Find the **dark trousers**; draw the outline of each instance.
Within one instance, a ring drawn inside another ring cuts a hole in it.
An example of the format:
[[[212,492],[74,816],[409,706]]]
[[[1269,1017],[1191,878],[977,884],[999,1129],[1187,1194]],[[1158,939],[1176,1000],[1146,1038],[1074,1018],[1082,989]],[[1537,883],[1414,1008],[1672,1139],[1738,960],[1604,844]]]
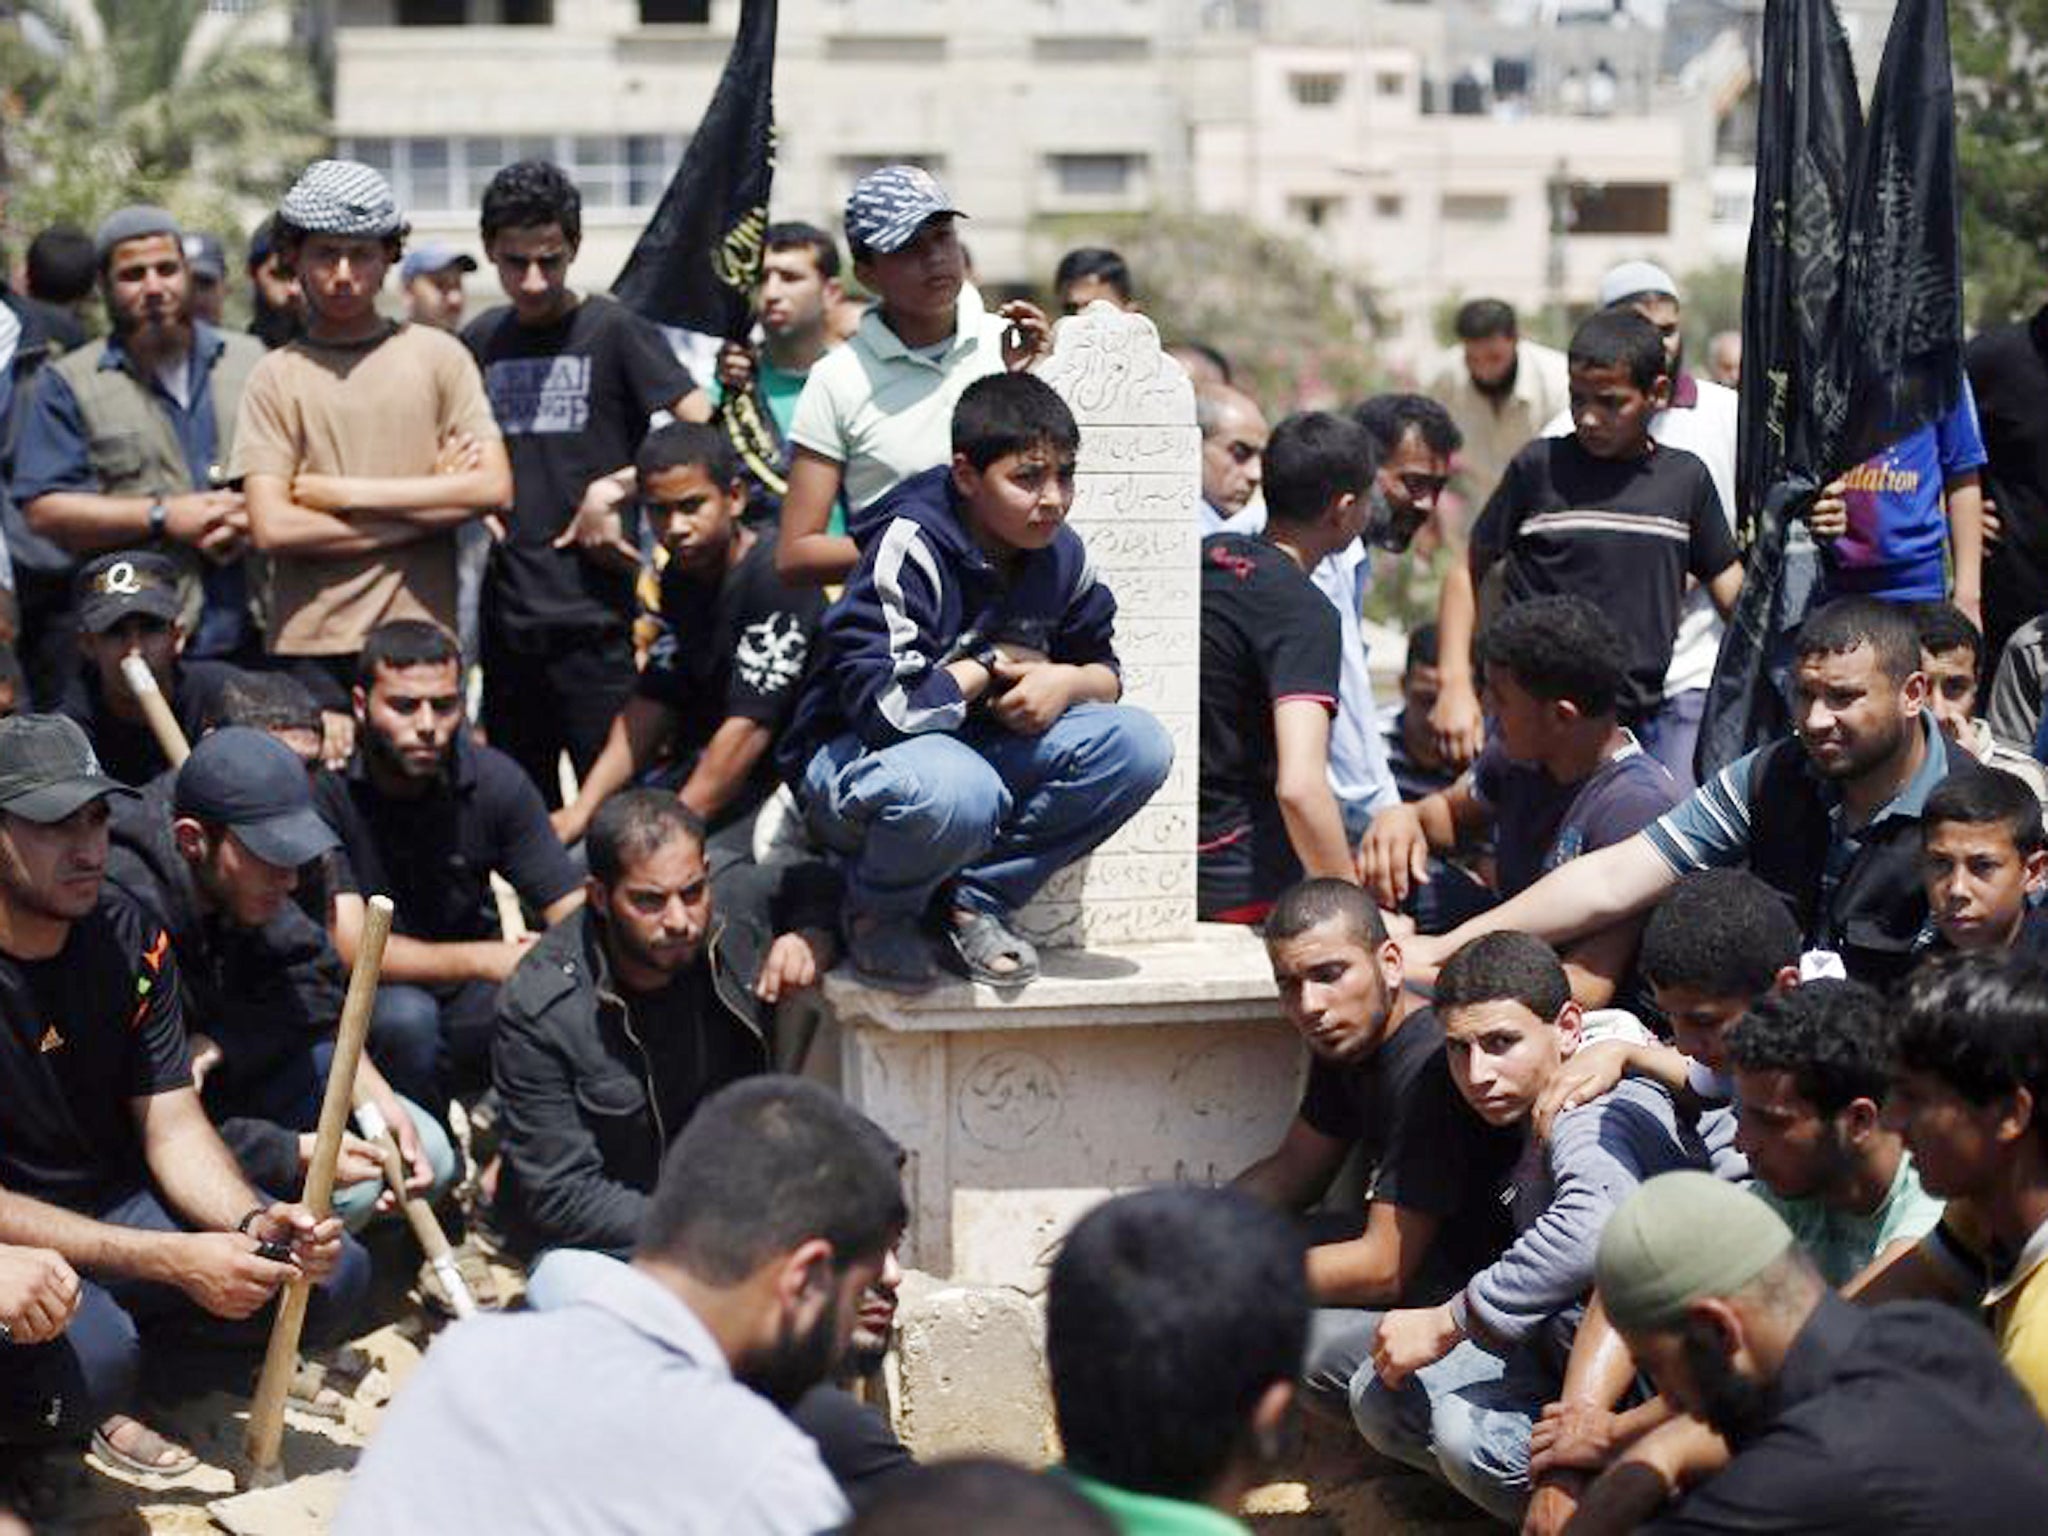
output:
[[[630,694],[636,674],[629,630],[623,626],[568,629],[510,624],[485,617],[482,641],[484,726],[491,745],[513,757],[540,790],[550,810],[561,805],[558,759],[566,750],[579,777],[586,773],[603,747],[612,722]]]
[[[491,982],[479,981],[443,986],[388,984],[380,987],[371,1020],[369,1043],[372,1057],[398,1093],[442,1118],[451,1095],[489,1085],[490,1049],[495,1027],[497,985]]]
[[[213,1365],[239,1369],[256,1363],[270,1330],[275,1301],[245,1320],[229,1320],[210,1315],[175,1287],[148,1281],[86,1278],[79,1307],[63,1335],[39,1345],[0,1345],[0,1441],[15,1444],[82,1440],[108,1416],[131,1406],[140,1382],[145,1348],[212,1357]],[[334,1274],[310,1294],[302,1338],[308,1346],[321,1347],[345,1339],[364,1309],[370,1278],[369,1255],[354,1239],[344,1239],[341,1261]],[[110,1225],[157,1232],[180,1232],[186,1228],[146,1189],[97,1214]]]

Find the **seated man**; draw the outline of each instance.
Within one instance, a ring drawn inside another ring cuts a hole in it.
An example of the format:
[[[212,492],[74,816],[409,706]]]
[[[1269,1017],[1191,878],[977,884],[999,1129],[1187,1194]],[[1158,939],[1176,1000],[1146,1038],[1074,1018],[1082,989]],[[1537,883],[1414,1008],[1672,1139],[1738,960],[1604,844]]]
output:
[[[452,1092],[482,1085],[488,1062],[497,988],[530,947],[531,939],[504,939],[487,879],[495,870],[551,925],[584,900],[575,868],[553,831],[539,793],[509,757],[472,741],[465,727],[459,651],[449,632],[422,621],[400,620],[373,629],[364,645],[353,702],[358,731],[357,749],[344,772],[320,776],[315,786],[316,807],[341,841],[331,933],[344,962],[353,965],[368,893],[387,893],[397,905],[369,1040],[372,1053],[399,1093],[440,1115]]]
[[[1466,776],[1416,805],[1395,805],[1379,812],[1359,847],[1360,873],[1377,900],[1389,909],[1424,900],[1431,859],[1488,830],[1495,834],[1498,891],[1509,898],[1561,863],[1632,837],[1680,800],[1677,782],[1616,718],[1617,703],[1626,678],[1627,644],[1595,604],[1579,596],[1533,598],[1499,613],[1481,636],[1477,647],[1496,733]],[[1637,925],[1622,922],[1582,941],[1564,956],[1576,996],[1588,1007],[1605,1006],[1623,988],[1633,963]]]
[[[1517,1238],[1446,1304],[1389,1312],[1381,1325],[1372,1363],[1377,1379],[1353,1386],[1356,1422],[1377,1451],[1442,1478],[1497,1519],[1518,1524],[1529,1496],[1529,1435],[1545,1403],[1557,1397],[1573,1333],[1593,1282],[1594,1252],[1606,1219],[1622,1198],[1641,1181],[1675,1168],[1707,1166],[1698,1136],[1680,1126],[1671,1100],[1662,1088],[1631,1077],[1600,1099],[1556,1117],[1547,1145],[1527,1148],[1512,1193]],[[1548,947],[1524,934],[1504,933],[1477,940],[1446,966],[1435,992],[1454,1082],[1474,1113],[1493,1126],[1526,1125],[1551,1080],[1578,1045],[1582,1019],[1561,965]]]
[[[114,885],[164,921],[176,956],[201,1097],[251,1182],[276,1193],[297,1193],[312,1156],[321,1103],[348,980],[324,930],[290,901],[300,870],[335,846],[335,836],[315,812],[305,771],[288,748],[253,730],[228,726],[204,736],[176,774],[153,780],[139,799],[117,811],[109,870]],[[410,1192],[451,1187],[458,1167],[448,1137],[422,1108],[401,1102],[366,1055],[358,1071],[363,1085],[407,1157]],[[384,1194],[381,1160],[370,1144],[350,1136],[338,1167],[332,1206],[350,1231],[366,1225]]]
[[[1976,953],[1929,966],[1910,982],[1892,1040],[1892,1074],[1884,1121],[1901,1133],[1927,1192],[1948,1201],[1942,1222],[1919,1246],[1872,1277],[1859,1296],[1871,1302],[1918,1295],[1983,1306],[2006,1363],[2044,1414],[2048,1414],[2048,1284],[2037,1283],[2048,1268],[2048,1156],[2041,1117],[2048,1098],[2048,973],[2028,959]]]
[[[179,1343],[260,1349],[268,1324],[254,1318],[283,1284],[303,1276],[314,1280],[305,1336],[314,1345],[339,1338],[363,1299],[369,1262],[332,1217],[318,1221],[303,1206],[274,1200],[248,1183],[208,1119],[194,1088],[182,1019],[179,972],[167,932],[130,899],[104,887],[110,795],[128,793],[101,773],[81,730],[63,717],[22,714],[0,723],[0,1063],[9,1087],[0,1098],[0,1242],[53,1249],[87,1278],[68,1329],[43,1344],[9,1350],[8,1390],[51,1405],[30,1431],[38,1440],[92,1439],[102,1459],[129,1472],[178,1474],[198,1459],[123,1412],[135,1393],[144,1352]]]
[[[439,1341],[400,1394],[351,1477],[335,1527],[338,1536],[443,1530],[717,1532],[722,1536],[800,1536],[841,1527],[850,1513],[812,1444],[778,1412],[821,1379],[846,1348],[861,1294],[879,1277],[907,1216],[894,1146],[880,1130],[816,1084],[785,1077],[733,1084],[706,1102],[668,1154],[630,1265],[619,1265],[577,1305],[549,1312],[475,1318]]]
[[[1854,982],[1822,979],[1765,999],[1729,1030],[1726,1046],[1739,1104],[1739,1141],[1756,1181],[1754,1192],[1780,1214],[1830,1287],[1849,1288],[1874,1263],[1885,1263],[1918,1242],[1941,1218],[1943,1203],[1923,1191],[1911,1157],[1895,1129],[1880,1122],[1888,1084],[1884,1045],[1887,1024],[1882,998]]]
[[[1250,1533],[1235,1517],[1245,1494],[1265,1480],[1287,1422],[1307,1336],[1309,1305],[1299,1240],[1283,1218],[1239,1192],[1181,1187],[1152,1189],[1111,1199],[1082,1218],[1065,1237],[1048,1279],[1046,1347],[1056,1419],[1070,1479],[1129,1536],[1168,1531]]]
[[[81,664],[59,707],[82,727],[108,775],[128,785],[140,786],[170,766],[119,666],[130,653],[143,657],[189,743],[217,721],[223,690],[241,673],[227,662],[184,659],[177,566],[167,555],[131,549],[100,556],[84,565],[75,580]]]
[[[2016,952],[2040,959],[2048,949],[2048,919],[2034,902],[2048,886],[2048,842],[2039,801],[2025,782],[2000,770],[1979,766],[1957,768],[1929,795],[1922,816],[1922,869],[1938,952]]]
[[[1929,601],[1916,604],[1922,655],[1922,668],[1929,680],[1929,708],[1946,737],[1964,747],[1978,762],[2022,779],[2043,803],[2048,805],[2048,769],[2024,750],[2000,742],[1989,723],[1976,715],[1983,646],[1982,636],[1974,622],[1950,601]]]
[[[929,1466],[916,1468],[867,1508],[846,1529],[847,1536],[954,1536],[970,1531],[977,1536],[1117,1536],[1119,1527],[1068,1480],[1049,1477],[996,1457],[956,1456]]]
[[[1749,1194],[1705,1175],[1678,1173],[1648,1181],[1616,1210],[1599,1245],[1599,1289],[1638,1362],[1667,1400],[1711,1426],[1720,1442],[1689,1419],[1666,1425],[1635,1443],[1589,1492],[1573,1531],[1603,1532],[1645,1529],[1674,1536],[1767,1531],[1894,1532],[1923,1536],[2034,1529],[2048,1494],[2048,1433],[1977,1328],[1944,1309],[1913,1305],[1860,1310],[1830,1293],[1782,1220]]]
[[[1851,977],[1883,989],[1903,977],[1916,961],[1929,921],[1919,868],[1919,822],[1928,794],[1966,754],[1947,742],[1927,712],[1917,629],[1909,612],[1875,598],[1839,599],[1809,616],[1798,633],[1794,676],[1795,734],[1737,760],[1637,836],[1559,867],[1519,895],[1439,938],[1420,938],[1403,945],[1414,971],[1425,979],[1451,954],[1482,932],[1521,931],[1561,944],[1645,911],[1684,874],[1708,868],[1744,865],[1791,902],[1806,947],[1835,951]]]
[[[1356,421],[1312,412],[1281,421],[1265,450],[1266,522],[1259,534],[1214,533],[1202,545],[1201,750],[1197,847],[1198,911],[1203,920],[1251,923],[1263,918],[1280,892],[1301,878],[1353,878],[1353,860],[1329,774],[1330,733],[1339,708],[1343,645],[1338,615],[1311,576],[1326,556],[1355,544],[1364,527],[1375,462],[1373,439]]]
[[[243,726],[267,734],[291,751],[312,783],[322,774],[325,727],[322,712],[312,693],[298,679],[284,672],[243,672],[222,690],[218,726]],[[339,852],[337,848],[300,868],[292,896],[296,905],[324,931],[330,928]]]
[[[1450,1079],[1441,1024],[1427,1007],[1415,1007],[1402,985],[1400,950],[1387,936],[1368,894],[1346,881],[1305,880],[1282,894],[1263,930],[1283,1011],[1310,1048],[1310,1067],[1300,1109],[1278,1148],[1238,1176],[1237,1185],[1288,1211],[1305,1212],[1322,1198],[1354,1147],[1361,1148],[1370,1186],[1362,1233],[1312,1246],[1307,1257],[1310,1295],[1318,1307],[1304,1380],[1311,1404],[1349,1421],[1351,1384],[1368,1361],[1384,1309],[1443,1302],[1500,1252],[1514,1235],[1500,1197],[1522,1147],[1518,1133],[1490,1127],[1465,1107]]]
[[[666,627],[571,805],[553,814],[553,823],[564,844],[580,841],[599,805],[665,755],[680,801],[708,825],[712,869],[752,860],[754,816],[775,787],[772,747],[794,708],[824,601],[816,589],[785,587],[775,575],[775,532],[742,522],[748,498],[737,455],[718,427],[675,422],[646,437],[635,460],[641,507],[670,556],[661,576],[661,614]]]
[[[1798,983],[1799,935],[1788,906],[1770,887],[1741,870],[1708,870],[1684,876],[1654,909],[1644,929],[1637,964],[1655,1009],[1669,1027],[1671,1045],[1619,1038],[1585,1044],[1556,1077],[1535,1115],[1539,1131],[1546,1131],[1554,1116],[1608,1092],[1626,1073],[1644,1076],[1664,1086],[1687,1119],[1695,1119],[1721,1176],[1741,1180],[1748,1173],[1733,1145],[1736,1129],[1724,1038],[1727,1030],[1768,996]]]
[[[1068,407],[1050,387],[1028,374],[1002,374],[969,384],[954,413],[952,464],[909,479],[892,496],[843,598],[825,615],[816,665],[777,756],[817,838],[847,866],[846,938],[857,969],[877,984],[915,991],[931,983],[934,963],[922,926],[933,912],[954,963],[971,979],[998,986],[1022,986],[1038,974],[1036,951],[1010,918],[1058,870],[1091,851],[1141,808],[1167,776],[1173,753],[1167,733],[1148,713],[1116,703],[1122,687],[1113,645],[1115,598],[1095,577],[1079,535],[1065,527],[1080,432]],[[789,528],[798,471],[783,516]]]
[[[701,822],[672,795],[645,789],[625,791],[605,803],[590,831],[587,902],[535,944],[502,989],[491,1061],[504,1123],[499,1210],[513,1252],[538,1262],[528,1290],[535,1308],[559,1305],[590,1284],[590,1254],[627,1259],[645,1218],[665,1153],[703,1101],[731,1081],[773,1069],[772,1005],[830,966],[831,890],[806,913],[770,913],[766,870],[737,871],[714,903]],[[775,916],[810,930],[771,935]]]
[[[1438,628],[1433,621],[1418,625],[1409,633],[1399,688],[1401,704],[1385,728],[1385,750],[1402,801],[1413,804],[1438,791],[1449,789],[1457,780],[1457,770],[1439,753],[1427,719],[1438,695]]]

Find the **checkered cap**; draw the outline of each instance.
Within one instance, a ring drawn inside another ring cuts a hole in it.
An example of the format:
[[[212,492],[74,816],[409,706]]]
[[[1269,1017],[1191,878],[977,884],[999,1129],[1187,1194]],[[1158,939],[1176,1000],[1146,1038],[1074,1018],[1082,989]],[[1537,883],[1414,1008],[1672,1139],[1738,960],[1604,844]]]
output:
[[[848,242],[887,255],[910,243],[921,226],[934,215],[966,216],[950,204],[943,190],[929,172],[915,165],[901,164],[883,167],[861,178],[849,196],[845,212],[845,225]]]
[[[292,186],[278,208],[280,218],[306,232],[353,237],[386,237],[402,233],[406,226],[398,210],[392,190],[385,178],[370,166],[355,161],[323,160],[313,163]]]

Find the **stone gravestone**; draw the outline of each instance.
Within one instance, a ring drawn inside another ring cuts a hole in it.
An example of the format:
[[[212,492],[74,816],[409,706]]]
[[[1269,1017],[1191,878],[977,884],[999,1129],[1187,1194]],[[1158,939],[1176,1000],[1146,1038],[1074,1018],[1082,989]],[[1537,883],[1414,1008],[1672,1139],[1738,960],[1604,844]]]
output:
[[[1199,610],[1198,582],[1200,445],[1191,386],[1179,362],[1164,353],[1152,322],[1099,301],[1057,326],[1054,355],[1039,371],[1072,408],[1082,431],[1071,522],[1085,541],[1097,574],[1117,598],[1116,643],[1124,679],[1124,701],[1147,709],[1169,730],[1175,745],[1174,770],[1153,800],[1090,858],[1060,873],[1019,920],[1036,941],[1049,946],[1154,942],[1192,937],[1194,920]]]
[[[905,1146],[910,1217],[903,1262],[932,1279],[906,1287],[896,1389],[899,1428],[919,1453],[985,1451],[1042,1460],[1047,1442],[1035,1303],[1052,1250],[1074,1219],[1114,1191],[1165,1181],[1223,1182],[1278,1143],[1293,1111],[1300,1083],[1300,1045],[1281,1022],[1263,947],[1248,929],[1194,922],[1198,703],[1200,442],[1190,384],[1148,320],[1101,303],[1061,322],[1043,376],[1067,399],[1082,427],[1073,523],[1118,602],[1116,640],[1128,702],[1151,710],[1175,740],[1176,765],[1156,798],[1092,856],[1058,875],[1019,919],[1042,945],[1042,977],[1013,993],[951,980],[916,998],[865,988],[844,968],[827,978],[823,995],[838,1027],[837,1075],[844,1094]]]

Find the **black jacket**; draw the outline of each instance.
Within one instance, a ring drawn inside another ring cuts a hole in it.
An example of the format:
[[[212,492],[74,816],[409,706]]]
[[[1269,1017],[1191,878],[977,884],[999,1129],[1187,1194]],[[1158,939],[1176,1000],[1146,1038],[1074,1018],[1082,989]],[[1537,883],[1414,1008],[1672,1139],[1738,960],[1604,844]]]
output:
[[[1849,976],[1884,991],[1905,976],[1931,940],[1928,907],[1920,868],[1921,838],[1919,814],[1888,816],[1864,829],[1860,847],[1833,891],[1823,901],[1823,878],[1830,838],[1830,815],[1821,782],[1797,738],[1786,738],[1763,750],[1757,757],[1749,790],[1752,817],[1750,865],[1752,872],[1788,898],[1808,945],[1840,952]],[[1951,768],[1968,761],[1940,732],[1930,732],[1933,747]]]
[[[612,981],[599,916],[586,907],[556,925],[521,962],[501,990],[491,1059],[504,1119],[498,1217],[513,1250],[526,1256],[557,1246],[629,1254],[665,1153],[698,1102],[730,1081],[772,1069],[772,1018],[751,990],[775,931],[831,925],[838,883],[818,865],[790,869],[786,878],[747,865],[722,875],[715,888],[712,927],[697,965],[656,997],[633,1006]]]
[[[291,1196],[300,1188],[297,1133],[315,1128],[323,1083],[312,1050],[335,1031],[346,991],[346,973],[325,932],[293,904],[261,928],[250,929],[203,908],[191,870],[177,850],[171,829],[173,773],[153,779],[135,800],[116,800],[109,865],[109,880],[162,918],[177,956],[187,1029],[214,1039],[223,1058],[207,1077],[201,1097],[250,1181],[272,1194]]]

